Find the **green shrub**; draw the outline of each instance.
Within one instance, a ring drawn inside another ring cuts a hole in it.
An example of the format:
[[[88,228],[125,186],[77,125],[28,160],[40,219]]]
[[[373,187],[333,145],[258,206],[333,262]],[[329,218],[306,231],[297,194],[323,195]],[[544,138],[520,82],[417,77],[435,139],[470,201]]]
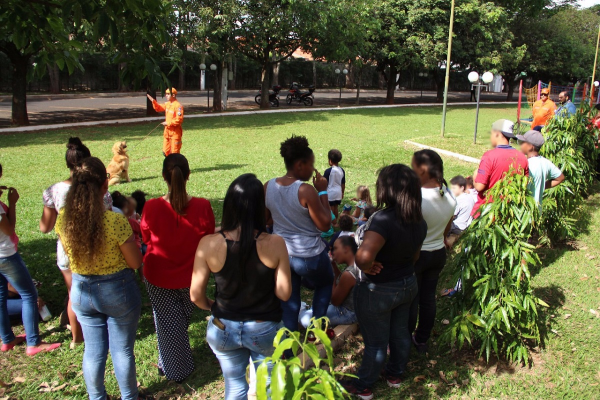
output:
[[[570,118],[553,118],[544,130],[545,143],[541,150],[540,154],[554,163],[564,174],[566,179],[561,185],[545,191],[543,203],[542,228],[544,243],[549,242],[553,244],[566,239],[575,237],[577,230],[576,225],[583,202],[594,180],[597,158],[596,141],[594,131],[590,126],[589,116],[590,108],[587,101],[582,103],[578,113]]]
[[[537,225],[539,210],[534,199],[527,190],[528,177],[510,174],[487,192],[496,201],[481,206],[481,214],[464,233],[460,240],[461,251],[455,254],[451,262],[462,279],[463,290],[454,297],[450,305],[451,317],[449,328],[442,336],[442,340],[462,348],[466,341],[471,346],[479,346],[480,355],[485,353],[487,360],[493,352],[500,357],[506,356],[510,361],[527,363],[529,359],[529,346],[540,342],[540,319],[537,309],[537,304],[546,304],[534,296],[530,284],[530,268],[540,263],[534,246],[528,243],[532,232]]]
[[[314,327],[329,324],[326,318],[313,321],[313,326],[308,328],[302,339],[300,332],[292,332],[285,328],[280,329],[274,340],[275,351],[272,356],[265,359],[259,366],[257,370],[257,400],[265,400],[269,397],[267,393],[268,361],[273,364],[270,389],[272,399],[283,400],[291,399],[296,400],[316,399],[331,400],[344,399],[350,396],[338,381],[340,378],[352,376],[341,373],[335,372],[331,342],[324,330]],[[308,338],[312,333],[323,345],[326,351],[326,358],[322,359],[319,354],[316,343],[309,342]],[[291,350],[294,356],[290,358],[282,359],[282,355],[288,350]],[[313,361],[314,367],[306,368],[305,361],[307,358]],[[301,351],[306,357],[297,357]]]

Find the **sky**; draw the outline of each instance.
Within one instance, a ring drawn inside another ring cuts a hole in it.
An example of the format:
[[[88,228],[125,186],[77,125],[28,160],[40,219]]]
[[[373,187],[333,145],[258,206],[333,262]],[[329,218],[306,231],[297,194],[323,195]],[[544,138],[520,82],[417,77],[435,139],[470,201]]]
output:
[[[585,8],[592,6],[596,4],[600,4],[600,0],[581,0],[577,2],[580,4],[579,5]]]

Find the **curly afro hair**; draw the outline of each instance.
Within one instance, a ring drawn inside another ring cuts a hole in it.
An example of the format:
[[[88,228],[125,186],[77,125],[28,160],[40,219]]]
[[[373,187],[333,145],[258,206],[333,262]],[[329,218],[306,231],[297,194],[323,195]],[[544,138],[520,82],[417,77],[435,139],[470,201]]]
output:
[[[281,143],[280,150],[280,154],[284,159],[285,164],[287,169],[292,169],[296,161],[301,160],[305,160],[312,156],[313,152],[309,145],[307,138],[303,136],[299,136],[291,135],[293,136]]]

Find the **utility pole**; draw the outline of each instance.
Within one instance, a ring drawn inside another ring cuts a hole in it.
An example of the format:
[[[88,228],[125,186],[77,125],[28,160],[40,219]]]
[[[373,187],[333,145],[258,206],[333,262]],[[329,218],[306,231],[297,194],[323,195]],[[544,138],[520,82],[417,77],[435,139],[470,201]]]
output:
[[[446,114],[447,108],[447,104],[449,84],[449,77],[451,65],[451,54],[452,44],[453,28],[454,20],[455,0],[452,0],[451,7],[450,19],[449,32],[448,45],[446,66],[445,83],[443,105],[442,123],[441,130],[441,136],[444,137],[445,131]]]

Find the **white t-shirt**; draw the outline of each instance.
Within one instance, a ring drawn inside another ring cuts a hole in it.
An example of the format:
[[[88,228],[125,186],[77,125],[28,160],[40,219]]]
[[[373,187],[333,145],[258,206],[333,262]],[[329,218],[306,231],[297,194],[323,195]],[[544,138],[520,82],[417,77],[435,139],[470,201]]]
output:
[[[46,189],[43,193],[43,202],[44,206],[56,210],[57,214],[65,205],[68,192],[71,186],[72,185],[63,181],[55,184]],[[69,264],[69,260],[60,240],[57,240],[57,265],[62,269],[68,269]],[[112,199],[109,192],[107,192],[104,197],[104,205],[107,210],[112,210]]]
[[[10,236],[5,234],[0,230],[0,258],[5,258],[13,256],[17,251],[15,244],[12,240]],[[0,203],[0,222],[3,220],[8,218],[4,209]]]
[[[327,190],[328,194],[328,201],[338,201],[342,200],[342,184],[345,184],[345,173],[343,169],[338,166],[333,166],[326,171],[324,176],[328,181],[328,186]]]
[[[426,237],[422,247],[422,251],[435,251],[444,248],[444,231],[450,220],[453,218],[457,202],[450,191],[444,187],[444,195],[440,195],[440,187],[436,188],[422,188],[422,213],[428,228]]]
[[[468,228],[472,221],[471,213],[475,203],[473,197],[466,193],[463,193],[456,198],[457,205],[454,213],[455,217],[453,223],[453,227],[456,226],[461,232]]]

